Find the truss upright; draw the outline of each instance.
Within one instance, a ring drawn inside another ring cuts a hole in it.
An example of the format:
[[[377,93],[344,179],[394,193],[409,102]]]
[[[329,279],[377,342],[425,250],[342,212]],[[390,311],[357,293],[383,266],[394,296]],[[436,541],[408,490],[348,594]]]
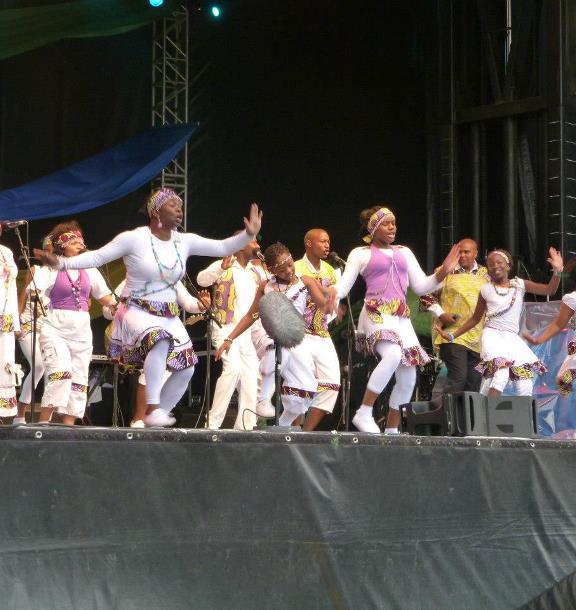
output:
[[[152,126],[184,124],[188,122],[189,93],[189,11],[185,6],[180,6],[172,15],[154,22],[153,37],[152,80]],[[173,161],[163,169],[162,173],[154,183],[154,187],[170,187],[179,194],[184,204],[184,230],[187,226],[188,162],[188,142]]]

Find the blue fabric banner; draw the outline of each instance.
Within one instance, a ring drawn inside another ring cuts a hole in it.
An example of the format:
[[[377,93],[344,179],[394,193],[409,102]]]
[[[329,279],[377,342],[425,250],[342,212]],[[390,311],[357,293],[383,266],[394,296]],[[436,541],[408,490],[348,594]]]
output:
[[[146,131],[104,152],[74,164],[64,169],[21,186],[0,192],[0,220],[12,220],[23,219],[30,220],[73,215],[114,201],[134,191],[153,179],[177,154],[198,128],[198,123],[174,126],[164,126]]]

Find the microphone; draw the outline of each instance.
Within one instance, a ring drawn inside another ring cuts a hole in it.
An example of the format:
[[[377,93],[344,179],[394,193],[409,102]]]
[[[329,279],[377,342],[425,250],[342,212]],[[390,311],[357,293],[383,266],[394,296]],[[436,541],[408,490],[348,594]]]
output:
[[[266,263],[265,258],[260,249],[258,248],[254,248],[252,251],[252,253],[253,257],[257,257],[261,262]]]
[[[345,260],[340,257],[335,251],[329,253],[327,257],[327,262],[333,266],[336,267],[345,267],[347,263],[346,262]]]
[[[16,221],[2,221],[1,223],[3,228],[7,230],[11,230],[28,223],[28,221],[24,220],[18,220]]]

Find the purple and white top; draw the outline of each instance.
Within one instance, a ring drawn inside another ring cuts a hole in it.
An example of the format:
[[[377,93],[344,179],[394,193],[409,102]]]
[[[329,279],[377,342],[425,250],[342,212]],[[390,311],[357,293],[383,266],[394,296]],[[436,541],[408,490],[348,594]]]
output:
[[[363,276],[367,285],[365,300],[366,304],[377,304],[382,313],[407,317],[409,313],[406,303],[406,293],[409,286],[418,296],[436,290],[439,285],[434,274],[426,276],[411,250],[403,246],[393,246],[389,248],[381,248],[371,245],[367,247],[359,247],[352,250],[348,258],[346,268],[336,287],[338,292],[338,298],[343,298],[351,289],[359,275]]]

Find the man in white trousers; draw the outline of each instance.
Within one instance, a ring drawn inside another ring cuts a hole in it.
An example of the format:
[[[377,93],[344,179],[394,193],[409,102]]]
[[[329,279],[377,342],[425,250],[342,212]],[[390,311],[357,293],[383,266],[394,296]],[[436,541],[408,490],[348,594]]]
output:
[[[259,276],[251,262],[254,257],[254,250],[260,249],[258,243],[254,240],[232,256],[214,262],[198,274],[197,283],[204,288],[214,284],[212,302],[216,317],[222,326],[212,323],[212,341],[215,348],[219,348],[239,321],[248,311],[253,301],[258,285]],[[222,355],[223,370],[217,381],[208,420],[209,429],[220,429],[234,391],[238,388],[239,398],[239,407],[234,429],[241,430],[252,430],[256,423],[257,381],[259,361],[249,333],[244,333],[233,341],[228,352]]]
[[[340,386],[340,366],[338,356],[328,330],[328,323],[334,317],[326,314],[309,298],[304,315],[306,327],[305,341],[309,350],[312,354],[316,369],[315,374],[318,384],[318,392],[311,405],[303,426],[304,431],[311,431],[315,429],[327,413],[332,413],[337,400]],[[337,283],[339,276],[335,269],[325,261],[330,251],[330,238],[327,232],[319,227],[308,231],[304,237],[305,255],[295,263],[296,274],[300,276],[307,276],[315,279],[325,288],[333,286]]]

